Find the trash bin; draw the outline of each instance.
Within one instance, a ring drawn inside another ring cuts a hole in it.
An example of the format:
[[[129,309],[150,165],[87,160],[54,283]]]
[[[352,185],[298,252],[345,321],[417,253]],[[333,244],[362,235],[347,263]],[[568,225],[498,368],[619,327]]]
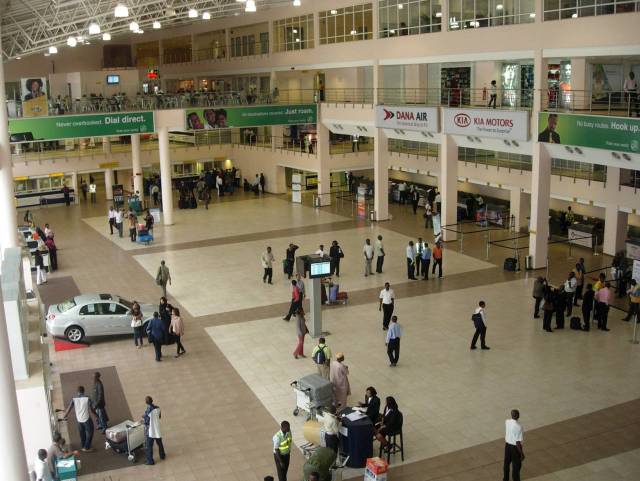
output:
[[[314,195],[314,198],[313,203],[314,207],[320,207],[320,199],[318,195]]]
[[[376,215],[375,210],[371,210],[370,213],[370,221],[374,222],[375,220],[376,222]]]
[[[532,270],[533,268],[533,258],[530,254],[529,256],[525,256],[525,270]]]

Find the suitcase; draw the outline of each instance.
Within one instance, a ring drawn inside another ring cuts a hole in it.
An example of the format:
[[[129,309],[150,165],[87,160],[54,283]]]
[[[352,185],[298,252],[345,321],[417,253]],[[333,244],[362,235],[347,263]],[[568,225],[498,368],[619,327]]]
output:
[[[329,286],[329,302],[336,302],[339,290],[339,284],[334,284]]]
[[[127,438],[127,426],[134,424],[133,421],[128,420],[118,424],[110,427],[106,429],[105,436],[107,439],[114,443],[121,443],[126,442]]]
[[[575,330],[581,330],[581,320],[579,317],[573,316],[575,317],[571,317],[570,322],[570,329]]]
[[[504,270],[509,271],[516,271],[517,265],[517,259],[515,258],[506,258],[504,262]]]

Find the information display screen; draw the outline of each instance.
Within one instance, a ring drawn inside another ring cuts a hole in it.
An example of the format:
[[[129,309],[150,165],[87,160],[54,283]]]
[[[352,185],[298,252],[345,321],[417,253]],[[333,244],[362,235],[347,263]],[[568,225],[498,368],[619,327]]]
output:
[[[120,76],[118,75],[108,75],[106,79],[106,83],[109,85],[118,85],[120,82]]]
[[[331,274],[331,270],[330,261],[324,261],[322,262],[316,262],[310,264],[310,278],[313,278],[329,276]]]

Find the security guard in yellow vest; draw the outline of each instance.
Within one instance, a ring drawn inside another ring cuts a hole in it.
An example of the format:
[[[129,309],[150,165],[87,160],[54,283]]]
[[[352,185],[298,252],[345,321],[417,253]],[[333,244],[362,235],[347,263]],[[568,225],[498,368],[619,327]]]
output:
[[[281,428],[273,437],[273,441],[274,457],[279,481],[287,481],[287,473],[290,461],[290,452],[292,444],[292,436],[289,421],[282,421],[280,426]]]

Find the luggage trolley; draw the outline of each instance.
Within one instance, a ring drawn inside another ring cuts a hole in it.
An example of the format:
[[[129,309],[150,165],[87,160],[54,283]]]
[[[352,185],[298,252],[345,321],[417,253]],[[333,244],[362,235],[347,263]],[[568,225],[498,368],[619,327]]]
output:
[[[121,454],[127,453],[127,457],[130,462],[135,462],[136,456],[135,452],[145,444],[145,425],[141,422],[135,422],[128,420],[107,429],[105,439],[105,450],[111,449],[115,452]]]
[[[296,405],[292,415],[297,416],[301,410],[308,412],[307,419],[315,418],[318,409],[331,406],[333,399],[333,388],[330,381],[317,374],[309,374],[291,383],[296,397]]]

